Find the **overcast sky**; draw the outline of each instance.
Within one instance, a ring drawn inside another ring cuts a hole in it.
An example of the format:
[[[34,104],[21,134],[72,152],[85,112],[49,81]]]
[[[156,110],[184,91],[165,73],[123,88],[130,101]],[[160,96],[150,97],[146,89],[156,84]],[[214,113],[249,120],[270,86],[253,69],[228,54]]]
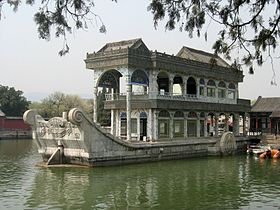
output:
[[[21,5],[19,9],[15,14],[8,6],[4,7],[2,12],[4,16],[0,22],[0,85],[12,86],[22,91],[27,95],[32,92],[36,92],[49,94],[55,91],[59,91],[70,94],[87,95],[91,95],[93,87],[92,82],[93,72],[86,69],[84,61],[87,52],[91,52],[99,50],[102,46],[109,42],[138,38],[142,38],[149,49],[172,54],[176,54],[182,46],[187,46],[205,51],[212,52],[212,47],[217,29],[211,25],[209,29],[208,42],[203,39],[190,39],[187,34],[176,29],[173,31],[165,31],[163,23],[159,25],[157,30],[154,29],[152,16],[147,10],[149,0],[119,0],[117,4],[109,0],[96,1],[96,13],[102,17],[103,21],[107,28],[107,34],[102,34],[98,32],[98,27],[93,25],[89,27],[88,31],[74,31],[74,33],[68,36],[68,40],[70,47],[70,53],[63,57],[59,57],[58,52],[62,46],[62,39],[57,39],[53,37],[49,42],[38,38],[36,26],[33,20],[34,13],[36,12],[36,6],[32,6]],[[276,60],[275,63],[277,87],[270,84],[272,76],[271,68],[269,63],[263,65],[262,68],[256,70],[255,75],[249,75],[247,69],[244,70],[244,83],[239,85],[239,93],[241,98],[254,99],[260,95],[264,97],[273,96],[280,96],[280,62]]]

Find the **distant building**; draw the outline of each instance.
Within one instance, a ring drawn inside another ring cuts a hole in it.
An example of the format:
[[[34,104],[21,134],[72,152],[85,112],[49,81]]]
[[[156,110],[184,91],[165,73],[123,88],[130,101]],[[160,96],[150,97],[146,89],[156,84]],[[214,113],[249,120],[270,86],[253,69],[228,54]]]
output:
[[[160,140],[183,139],[198,137],[219,136],[227,131],[231,131],[237,136],[246,134],[245,121],[250,110],[250,101],[239,98],[238,84],[244,80],[242,71],[232,67],[217,55],[183,46],[176,56],[149,50],[141,39],[135,39],[118,42],[108,43],[97,52],[88,54],[85,60],[87,69],[94,70],[93,80],[94,94],[94,112],[93,121],[97,122],[97,101],[98,88],[106,88],[107,94],[104,108],[111,110],[111,134],[129,140]],[[120,92],[126,87],[126,92]]]
[[[263,98],[260,96],[252,107],[250,114],[250,131],[253,132],[260,132],[270,134],[280,134],[280,97]]]
[[[0,109],[0,132],[4,126],[4,123],[5,115]]]
[[[15,138],[27,138],[31,137],[31,133],[30,131],[31,129],[29,125],[25,124],[22,117],[12,117],[6,116],[0,109],[0,139]]]

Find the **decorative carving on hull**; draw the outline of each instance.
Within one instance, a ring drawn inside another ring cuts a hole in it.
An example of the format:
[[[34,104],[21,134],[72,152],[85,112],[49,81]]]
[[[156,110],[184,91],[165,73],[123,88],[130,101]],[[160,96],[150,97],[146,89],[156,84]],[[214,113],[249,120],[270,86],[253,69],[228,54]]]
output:
[[[79,140],[81,139],[81,134],[76,125],[73,124],[62,118],[58,117],[53,117],[55,118],[52,118],[48,121],[38,121],[37,124],[37,133],[40,138],[43,138],[51,136],[54,138],[66,138],[70,140],[72,139]]]

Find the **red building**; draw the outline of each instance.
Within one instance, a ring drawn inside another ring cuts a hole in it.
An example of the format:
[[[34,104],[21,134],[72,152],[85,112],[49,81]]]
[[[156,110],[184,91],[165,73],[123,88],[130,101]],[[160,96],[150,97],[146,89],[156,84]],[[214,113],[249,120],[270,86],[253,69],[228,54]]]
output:
[[[258,97],[258,98],[256,102],[252,107],[250,114],[250,131],[253,132],[258,132],[270,134],[280,134],[280,97],[276,97],[266,98]]]
[[[31,129],[29,125],[25,124],[22,117],[10,117],[6,116],[0,109],[0,139],[11,139],[26,138],[30,138],[31,136]]]

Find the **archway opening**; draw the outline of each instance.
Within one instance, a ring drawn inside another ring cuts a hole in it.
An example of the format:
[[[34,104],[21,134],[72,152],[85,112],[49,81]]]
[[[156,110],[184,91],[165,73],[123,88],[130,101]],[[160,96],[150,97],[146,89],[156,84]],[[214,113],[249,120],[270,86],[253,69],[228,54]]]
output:
[[[189,77],[187,81],[187,94],[194,95],[196,95],[197,91],[196,82],[194,78],[193,77]]]
[[[168,74],[164,72],[160,72],[157,77],[158,89],[160,95],[165,95],[169,93],[169,78]]]

